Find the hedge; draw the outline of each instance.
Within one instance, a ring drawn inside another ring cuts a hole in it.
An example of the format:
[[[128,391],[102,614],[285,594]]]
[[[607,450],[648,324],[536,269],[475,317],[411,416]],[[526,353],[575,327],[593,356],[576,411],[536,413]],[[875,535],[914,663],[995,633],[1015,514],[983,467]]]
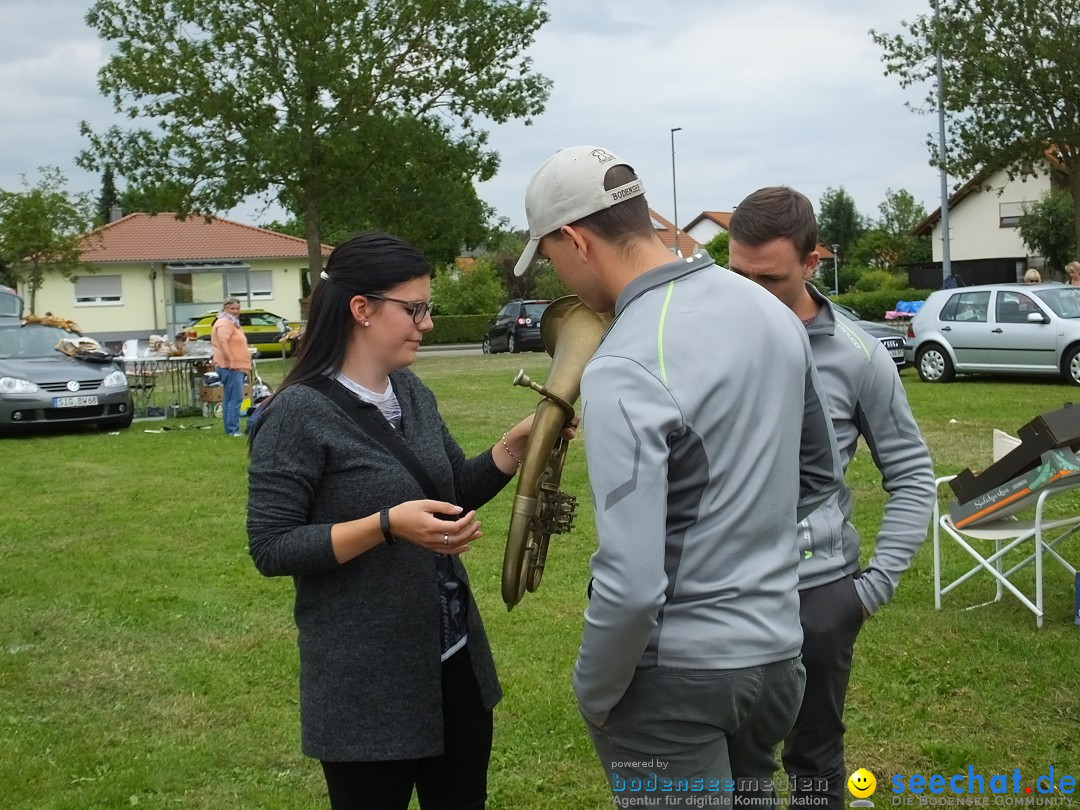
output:
[[[850,292],[835,296],[830,299],[859,312],[863,319],[874,321],[885,321],[885,312],[896,309],[896,303],[901,300],[910,301],[925,300],[934,290],[914,289],[879,290],[868,292]]]
[[[480,343],[493,319],[493,315],[442,315],[432,317],[434,328],[424,336],[424,344],[431,345],[465,343]]]

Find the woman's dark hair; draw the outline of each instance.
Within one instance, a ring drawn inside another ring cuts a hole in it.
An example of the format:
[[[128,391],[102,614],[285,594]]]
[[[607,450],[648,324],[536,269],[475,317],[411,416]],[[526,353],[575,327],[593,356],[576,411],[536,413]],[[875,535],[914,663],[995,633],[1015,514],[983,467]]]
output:
[[[294,366],[278,389],[278,393],[290,386],[308,381],[341,368],[355,322],[348,304],[355,295],[384,294],[397,285],[432,273],[429,263],[413,246],[398,237],[382,232],[372,231],[358,234],[336,246],[328,258],[323,280],[317,284],[311,297],[308,316]]]

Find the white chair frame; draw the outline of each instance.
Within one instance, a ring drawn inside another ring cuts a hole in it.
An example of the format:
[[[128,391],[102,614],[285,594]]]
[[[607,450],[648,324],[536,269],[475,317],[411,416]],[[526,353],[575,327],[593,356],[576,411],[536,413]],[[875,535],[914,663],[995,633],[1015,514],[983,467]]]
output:
[[[1065,539],[1080,531],[1080,514],[1060,519],[1046,519],[1044,508],[1048,499],[1080,485],[1071,481],[1068,486],[1048,487],[1037,497],[1034,520],[1021,520],[1009,517],[961,529],[956,528],[950,515],[941,511],[941,487],[956,476],[945,476],[935,480],[938,495],[935,499],[933,523],[935,608],[940,610],[943,596],[981,571],[985,571],[994,577],[996,584],[995,598],[963,609],[968,610],[999,602],[1006,589],[1036,616],[1037,627],[1042,628],[1044,615],[1043,602],[1043,585],[1044,555],[1056,561],[1075,578],[1076,569],[1058,553],[1057,548]],[[941,536],[943,532],[950,537],[976,561],[976,565],[959,577],[942,587]],[[1009,578],[1017,572],[1034,561],[1034,601],[1017,588]],[[1033,541],[1033,551],[1019,562],[1005,569],[1004,557],[1027,541]],[[993,542],[994,552],[987,557],[967,541]],[[1053,532],[1060,529],[1064,531],[1047,539],[1046,531]]]

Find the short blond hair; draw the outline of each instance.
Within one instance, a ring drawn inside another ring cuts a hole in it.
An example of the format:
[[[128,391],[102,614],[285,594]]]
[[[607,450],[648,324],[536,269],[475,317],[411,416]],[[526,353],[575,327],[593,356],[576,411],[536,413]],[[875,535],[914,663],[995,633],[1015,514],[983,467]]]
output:
[[[1070,277],[1075,277],[1080,274],[1080,261],[1071,261],[1064,267],[1066,274]]]
[[[1031,284],[1040,283],[1041,281],[1041,276],[1038,270],[1034,268],[1029,268],[1026,272],[1023,279],[1025,283]]]

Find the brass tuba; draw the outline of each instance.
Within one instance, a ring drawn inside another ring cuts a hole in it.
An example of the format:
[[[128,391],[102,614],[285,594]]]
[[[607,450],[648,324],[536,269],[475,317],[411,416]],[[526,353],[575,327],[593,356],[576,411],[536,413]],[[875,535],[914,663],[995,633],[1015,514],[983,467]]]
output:
[[[550,535],[568,532],[572,527],[578,499],[558,490],[568,443],[560,433],[575,414],[573,406],[579,395],[582,373],[612,319],[611,314],[600,314],[586,307],[577,296],[565,296],[551,303],[541,317],[541,333],[544,345],[552,359],[546,385],[535,383],[521,369],[512,384],[534,389],[543,397],[537,405],[533,424],[520,469],[504,557],[501,594],[509,610],[521,600],[526,590],[535,592],[543,576]]]

